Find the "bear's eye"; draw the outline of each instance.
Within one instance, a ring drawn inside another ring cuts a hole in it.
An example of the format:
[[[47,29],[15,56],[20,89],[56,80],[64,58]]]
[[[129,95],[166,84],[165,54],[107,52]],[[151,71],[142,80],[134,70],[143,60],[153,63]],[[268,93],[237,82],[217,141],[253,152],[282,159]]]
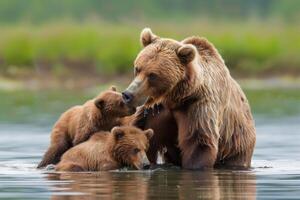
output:
[[[140,152],[140,149],[136,148],[134,150],[133,148],[133,153],[136,154]]]
[[[136,74],[140,73],[140,69],[137,67],[135,67],[134,70],[134,75],[138,75]]]
[[[157,79],[157,75],[153,73],[151,73],[148,75],[148,79],[151,81],[153,81]]]

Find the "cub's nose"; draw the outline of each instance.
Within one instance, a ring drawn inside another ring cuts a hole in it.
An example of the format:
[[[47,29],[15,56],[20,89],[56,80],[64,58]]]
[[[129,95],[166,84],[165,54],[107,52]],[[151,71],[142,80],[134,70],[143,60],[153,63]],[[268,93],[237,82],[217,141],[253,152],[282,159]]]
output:
[[[122,96],[123,100],[126,104],[130,103],[133,99],[133,94],[127,91],[123,91],[125,92],[122,92]]]
[[[143,168],[150,165],[150,163],[146,155],[146,153],[143,157],[142,164]]]

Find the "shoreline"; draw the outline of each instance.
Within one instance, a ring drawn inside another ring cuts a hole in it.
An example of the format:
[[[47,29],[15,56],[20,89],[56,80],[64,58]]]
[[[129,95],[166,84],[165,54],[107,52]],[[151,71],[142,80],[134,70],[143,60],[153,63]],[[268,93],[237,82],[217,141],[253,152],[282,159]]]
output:
[[[95,76],[80,78],[76,76],[73,77],[57,78],[47,76],[45,77],[35,76],[37,77],[17,78],[11,78],[0,76],[0,90],[8,90],[6,91],[15,90],[40,90],[63,89],[68,90],[100,88],[107,87],[111,85],[116,85],[119,89],[125,88],[125,86],[131,82],[132,75],[126,74],[118,75],[102,77],[95,77]],[[264,89],[300,89],[300,77],[281,76],[283,77],[254,78],[234,78],[240,84],[243,89],[257,89],[255,90]]]

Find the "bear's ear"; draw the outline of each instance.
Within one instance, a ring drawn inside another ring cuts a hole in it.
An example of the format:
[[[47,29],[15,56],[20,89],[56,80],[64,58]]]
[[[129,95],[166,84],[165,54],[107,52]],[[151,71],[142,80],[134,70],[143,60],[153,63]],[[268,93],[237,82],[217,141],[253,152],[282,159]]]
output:
[[[111,131],[114,136],[115,140],[117,141],[123,138],[125,133],[123,131],[120,127],[114,127]]]
[[[159,37],[152,33],[152,32],[150,28],[144,28],[142,31],[140,36],[141,44],[145,47],[150,44]]]
[[[111,86],[110,89],[115,92],[117,91],[116,86]]]
[[[193,45],[189,44],[185,44],[180,47],[179,47],[177,51],[177,55],[182,63],[184,64],[188,64],[189,63],[195,58],[196,54],[196,49]]]
[[[95,106],[99,109],[100,109],[100,110],[104,108],[105,101],[102,99],[96,99],[94,102]]]
[[[148,139],[152,139],[151,138],[154,134],[153,130],[152,129],[148,129],[144,131],[144,133]]]

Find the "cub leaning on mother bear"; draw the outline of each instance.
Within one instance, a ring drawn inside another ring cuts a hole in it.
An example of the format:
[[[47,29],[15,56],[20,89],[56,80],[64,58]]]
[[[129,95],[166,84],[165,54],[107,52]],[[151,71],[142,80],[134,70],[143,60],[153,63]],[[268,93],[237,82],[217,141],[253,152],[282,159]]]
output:
[[[153,128],[155,133],[151,140],[148,155],[151,162],[156,162],[156,154],[162,147],[166,147],[169,158],[174,163],[180,163],[184,169],[193,169],[210,168],[214,166],[241,167],[246,168],[250,167],[251,161],[256,139],[254,123],[246,96],[238,84],[231,76],[221,56],[213,45],[204,38],[196,37],[189,37],[181,41],[160,37],[152,33],[150,29],[146,28],[141,32],[141,42],[144,47],[135,60],[134,66],[135,78],[123,94],[124,101],[129,105],[136,106],[142,105],[147,97],[148,100],[136,115],[133,123],[141,128]],[[161,107],[160,113],[154,116],[147,114],[148,107],[155,108],[155,104]]]
[[[121,118],[132,114],[135,112],[135,108],[125,104],[122,99],[121,93],[116,92],[116,87],[111,87],[111,89],[103,92],[93,99],[88,101],[84,104],[79,106],[75,106],[64,112],[54,126],[51,135],[51,139],[50,146],[46,152],[41,162],[39,163],[38,168],[44,167],[50,164],[55,164],[59,162],[62,154],[70,148],[78,144],[87,140],[93,133],[100,131],[110,131],[115,126],[121,125]]]
[[[61,161],[57,164],[56,169],[58,171],[71,171],[75,172],[82,171],[101,171],[117,169],[126,166],[132,167],[136,169],[141,169],[145,166],[150,164],[146,155],[146,151],[149,145],[148,141],[152,136],[154,132],[150,129],[144,131],[132,126],[124,126],[120,127],[114,127],[111,132],[97,132],[87,141],[80,144],[70,149],[62,156]]]

